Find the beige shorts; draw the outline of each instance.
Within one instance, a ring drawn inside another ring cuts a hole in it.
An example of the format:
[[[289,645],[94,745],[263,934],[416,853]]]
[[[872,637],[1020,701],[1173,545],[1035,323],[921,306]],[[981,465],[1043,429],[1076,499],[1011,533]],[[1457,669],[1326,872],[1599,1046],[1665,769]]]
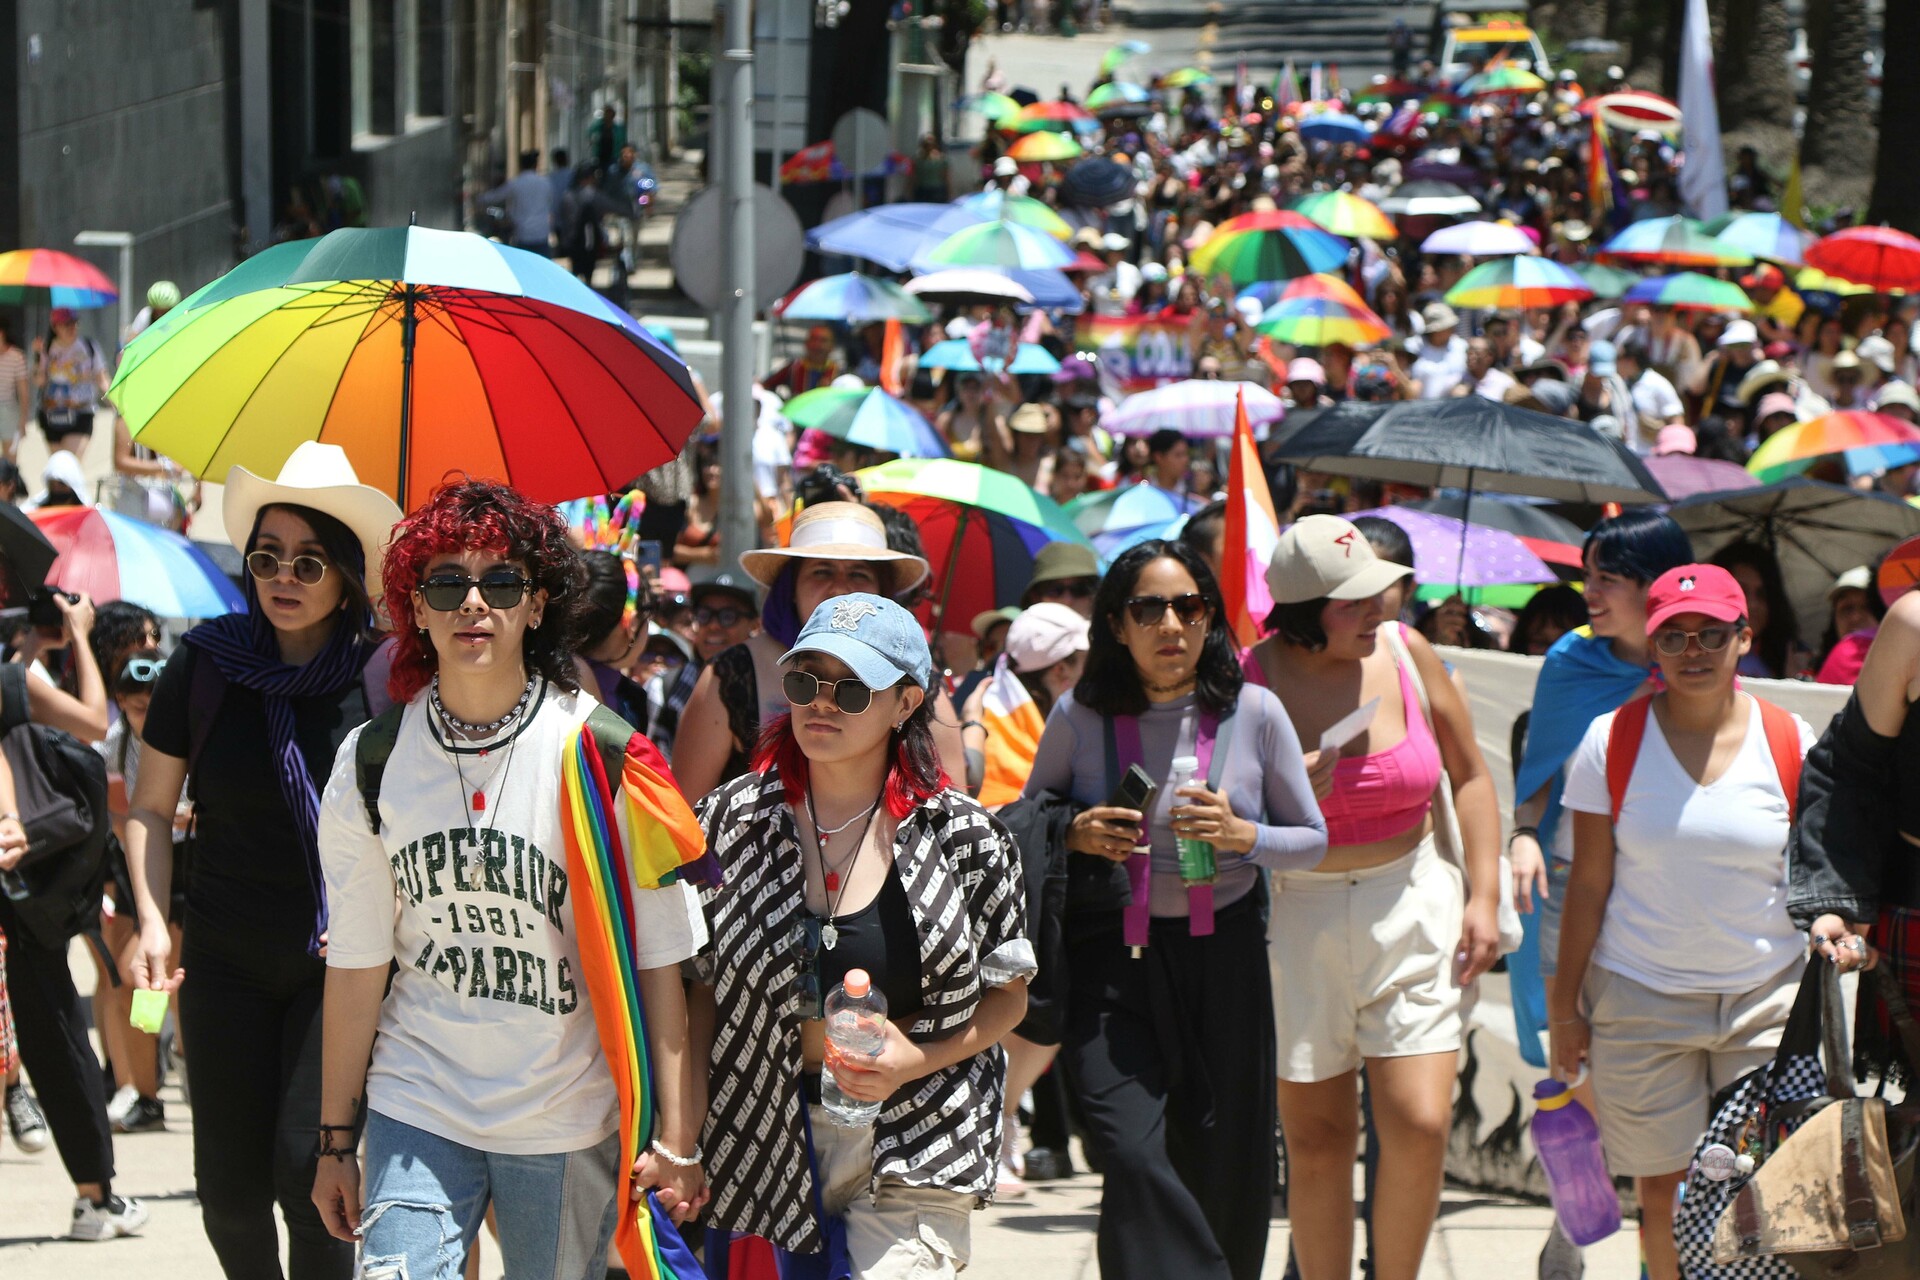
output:
[[[1591,1029],[1589,1056],[1599,1126],[1610,1170],[1617,1176],[1650,1176],[1686,1170],[1700,1135],[1711,1119],[1709,1109],[1713,1095],[1774,1056],[1794,1001],[1805,960],[1802,956],[1751,992],[1735,995],[1663,992],[1597,966],[1590,966],[1582,989]]]
[[[867,1195],[873,1168],[873,1128],[839,1128],[818,1105],[811,1108],[811,1124],[827,1213],[845,1215],[853,1280],[948,1280],[966,1267],[970,1257],[970,1221],[976,1198],[970,1195],[936,1188],[914,1187],[883,1178],[873,1196]]]
[[[1357,1068],[1363,1060],[1458,1051],[1462,1041],[1461,991],[1456,982],[1454,960],[1463,925],[1463,883],[1459,871],[1439,857],[1430,834],[1411,853],[1382,866],[1349,872],[1293,872],[1276,876],[1268,936],[1280,1079],[1299,1084],[1330,1079]]]

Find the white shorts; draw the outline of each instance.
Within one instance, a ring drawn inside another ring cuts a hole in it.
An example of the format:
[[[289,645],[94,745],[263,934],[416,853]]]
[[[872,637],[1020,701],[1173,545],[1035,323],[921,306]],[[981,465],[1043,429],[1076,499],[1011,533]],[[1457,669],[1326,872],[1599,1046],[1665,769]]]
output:
[[[1461,873],[1440,857],[1430,834],[1412,851],[1389,864],[1348,872],[1295,872],[1276,875],[1268,936],[1280,1080],[1309,1084],[1353,1071],[1366,1059],[1457,1052],[1462,1042],[1462,996],[1453,962],[1463,928],[1464,892]]]

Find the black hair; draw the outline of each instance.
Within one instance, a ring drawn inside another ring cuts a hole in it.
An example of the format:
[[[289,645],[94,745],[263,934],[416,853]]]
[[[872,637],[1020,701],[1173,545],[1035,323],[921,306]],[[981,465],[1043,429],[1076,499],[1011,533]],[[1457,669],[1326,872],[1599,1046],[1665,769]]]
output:
[[[628,592],[625,566],[619,557],[608,551],[597,549],[583,552],[580,558],[585,572],[584,609],[581,619],[581,641],[579,648],[583,653],[595,649],[611,635],[624,615]]]
[[[1186,437],[1174,428],[1160,428],[1151,433],[1148,438],[1148,452],[1150,458],[1157,457],[1171,450],[1179,445],[1187,442]]]
[[[857,480],[833,465],[822,463],[795,479],[794,488],[795,510],[822,503],[849,500],[839,491],[843,486],[854,502],[863,501],[863,492]]]
[[[133,654],[150,646],[149,636],[158,637],[162,630],[158,617],[148,608],[123,600],[102,602],[96,607],[94,622],[88,634],[88,641],[106,685],[111,689],[119,673],[120,666]]]
[[[1535,593],[1527,602],[1517,616],[1510,638],[1509,650],[1523,653],[1531,632],[1542,621],[1558,624],[1564,632],[1585,625],[1589,618],[1583,594],[1569,586],[1556,584]]]
[[[1876,623],[1884,619],[1888,608],[1876,585],[1879,578],[1879,560],[1872,564],[1868,587],[1862,588],[1870,612]],[[1834,649],[1844,637],[1837,632],[1832,602],[1828,606],[1828,619],[1814,670],[1823,667]]]
[[[1244,680],[1216,576],[1197,552],[1178,541],[1153,539],[1125,550],[1107,571],[1094,600],[1085,670],[1074,691],[1077,702],[1104,717],[1144,714],[1150,704],[1131,655],[1117,634],[1116,625],[1143,569],[1161,557],[1175,560],[1191,575],[1210,608],[1210,617],[1196,668],[1196,697],[1202,707],[1224,716],[1236,706]]]
[[[1696,443],[1694,457],[1730,462],[1744,467],[1749,454],[1735,431],[1731,430],[1727,418],[1720,416],[1704,417],[1696,429]]]
[[[18,494],[24,487],[24,479],[18,466],[12,459],[0,458],[0,485],[12,485]]]
[[[1582,558],[1597,570],[1626,578],[1646,587],[1668,570],[1694,562],[1693,550],[1685,532],[1667,514],[1645,507],[1630,509],[1596,524],[1584,540]]]
[[[1770,675],[1779,678],[1784,675],[1791,650],[1798,639],[1797,619],[1786,591],[1777,558],[1771,549],[1757,542],[1739,541],[1723,547],[1711,557],[1711,563],[1730,572],[1738,567],[1747,567],[1759,575],[1768,616],[1765,631],[1755,631],[1755,650]]]
[[[248,554],[257,547],[262,523],[270,511],[284,511],[307,523],[333,571],[339,573],[343,593],[348,603],[346,612],[366,633],[369,639],[374,638],[372,605],[366,586],[365,548],[358,536],[341,521],[323,511],[297,504],[275,503],[262,506],[245,548]]]
[[[1264,622],[1265,630],[1287,644],[1312,652],[1318,652],[1325,648],[1328,641],[1322,622],[1322,613],[1332,598],[1323,596],[1302,601],[1275,605],[1269,612]]]
[[[1648,346],[1643,340],[1633,339],[1619,345],[1616,351],[1616,359],[1629,358],[1644,369],[1650,366],[1650,351]]]
[[[889,550],[926,559],[924,545],[917,525],[909,514],[902,509],[882,503],[869,503],[869,507],[880,519],[884,527]],[[920,595],[930,590],[930,579],[894,597],[909,607],[913,607],[907,597]]]
[[[1211,502],[1189,515],[1179,535],[1179,541],[1203,556],[1210,554],[1213,542],[1220,534],[1225,522],[1227,504],[1225,499],[1219,499]]]
[[[1378,558],[1410,569],[1415,568],[1414,549],[1408,534],[1400,525],[1391,520],[1377,516],[1358,516],[1350,522],[1366,539]]]

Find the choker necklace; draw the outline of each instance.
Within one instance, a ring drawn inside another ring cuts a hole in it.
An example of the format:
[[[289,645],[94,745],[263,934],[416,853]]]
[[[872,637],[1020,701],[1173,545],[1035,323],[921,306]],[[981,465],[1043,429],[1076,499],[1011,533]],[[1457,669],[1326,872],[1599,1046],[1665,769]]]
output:
[[[1171,685],[1154,685],[1143,682],[1143,687],[1148,693],[1163,694],[1180,693],[1194,688],[1197,684],[1197,676],[1190,676],[1184,680]]]
[[[812,798],[809,793],[808,800],[808,816],[815,829],[817,835],[824,837],[838,835],[857,823],[871,816],[877,808],[882,797],[878,796],[868,809],[855,815],[844,823],[834,827],[825,827],[819,821],[813,807]]]
[[[430,701],[432,708],[441,721],[452,730],[471,738],[490,736],[517,719],[526,709],[535,687],[535,677],[529,675],[519,700],[507,713],[488,723],[471,723],[458,719],[448,712],[441,699],[439,675],[435,673],[430,685]]]

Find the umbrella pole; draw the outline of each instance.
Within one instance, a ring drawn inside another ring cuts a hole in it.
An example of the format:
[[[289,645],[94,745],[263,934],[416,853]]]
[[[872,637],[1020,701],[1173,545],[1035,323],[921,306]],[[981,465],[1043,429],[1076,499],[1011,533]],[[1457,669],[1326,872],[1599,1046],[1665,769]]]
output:
[[[402,319],[402,381],[400,411],[397,494],[400,507],[404,513],[408,508],[407,475],[414,355],[417,320],[415,312],[415,285],[402,285],[403,314]]]
[[[1474,468],[1469,466],[1461,519],[1460,547],[1456,570],[1456,593],[1464,598],[1464,564],[1467,552],[1474,481]]]
[[[933,629],[936,645],[941,632],[953,582],[956,575],[971,508],[961,503],[953,542],[950,547],[948,561],[939,601],[935,611]]]

